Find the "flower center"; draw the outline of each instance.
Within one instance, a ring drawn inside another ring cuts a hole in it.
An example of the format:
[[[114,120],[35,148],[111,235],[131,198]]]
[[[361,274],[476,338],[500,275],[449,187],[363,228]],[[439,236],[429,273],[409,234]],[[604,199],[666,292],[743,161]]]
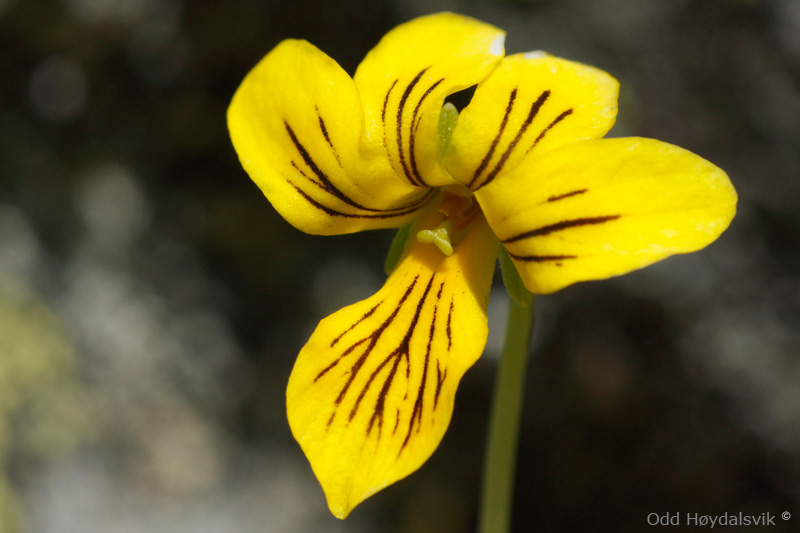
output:
[[[446,256],[452,255],[454,248],[454,243],[456,235],[469,226],[481,209],[466,187],[454,186],[443,187],[441,193],[442,202],[438,211],[445,218],[435,228],[422,230],[417,233],[417,240],[422,243],[433,244]]]

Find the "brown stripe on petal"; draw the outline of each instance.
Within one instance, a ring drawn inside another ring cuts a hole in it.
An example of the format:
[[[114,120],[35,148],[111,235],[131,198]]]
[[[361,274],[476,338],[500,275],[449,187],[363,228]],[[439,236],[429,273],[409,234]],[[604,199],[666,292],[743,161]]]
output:
[[[306,148],[299,140],[295,133],[286,120],[284,120],[285,128],[292,142],[305,163],[311,170],[323,186],[324,190],[343,202],[356,208],[367,211],[375,211],[359,204],[345,194],[334,185],[329,178],[316,163]],[[325,133],[327,137],[327,131]]]
[[[444,81],[443,77],[429,87],[422,96],[415,107],[411,121],[413,126],[411,129],[409,136],[409,156],[412,172],[416,180],[423,186],[427,186],[427,184],[422,178],[418,169],[415,154],[415,150],[416,128],[418,124],[417,118],[419,110],[423,102],[436,87]]]
[[[320,188],[320,189],[325,190],[325,186],[314,178],[308,175],[301,169],[299,167],[294,160],[290,161],[292,167],[296,170],[305,178],[312,183]]]
[[[558,195],[554,195],[547,198],[546,202],[553,202],[568,198],[574,196],[583,194],[589,191],[587,189],[580,189]]]
[[[344,203],[362,211],[370,213],[382,213],[378,215],[360,215],[338,211],[315,200],[290,181],[289,183],[310,203],[330,215],[352,218],[388,218],[404,215],[414,211],[427,200],[424,196],[405,206],[389,209],[383,209],[371,208],[360,204],[352,199],[335,186],[325,172],[319,167],[286,120],[284,120],[286,131],[295,147],[305,163],[317,178],[316,180],[302,172],[295,162],[291,161],[292,166],[311,182]],[[323,128],[324,124],[320,116],[320,121]],[[335,158],[339,160],[338,155],[334,152]],[[325,128],[324,133],[328,133]]]
[[[516,87],[511,91],[504,115],[497,133],[491,144],[489,149],[476,170],[471,181],[469,182],[468,186],[471,187],[485,169],[494,153],[501,137],[507,125],[508,119],[513,108],[514,102],[517,96],[518,88]]]
[[[383,421],[385,406],[385,401],[392,384],[400,362],[405,359],[406,364],[410,366],[410,341],[421,315],[421,311],[433,284],[433,277],[431,277],[418,304],[411,322],[397,348],[386,357],[373,372],[362,389],[349,415],[349,421],[352,421],[359,408],[361,403],[372,383],[386,364],[393,360],[393,364],[378,394],[368,426],[367,434],[369,434],[377,421],[378,427],[378,436],[380,437]]]
[[[454,312],[454,302],[452,296],[445,293],[446,278],[433,275],[409,278],[400,299],[383,300],[368,309],[333,339],[331,348],[342,351],[337,359],[320,372],[318,379],[331,374],[330,369],[337,366],[336,376],[329,379],[341,380],[339,392],[333,403],[334,409],[327,421],[328,429],[338,415],[347,425],[359,418],[358,426],[366,437],[375,436],[380,439],[390,434],[398,439],[397,458],[413,447],[415,435],[421,434],[423,425],[433,422],[447,375],[446,355],[437,353],[438,346],[443,344],[446,333],[449,351],[452,342],[450,330]],[[369,318],[376,323],[378,313],[388,313],[387,317],[376,327],[369,323],[366,333],[354,334],[356,325],[365,323]],[[405,407],[393,406],[395,397],[405,402]],[[448,304],[448,317],[444,317],[442,304]],[[403,376],[403,365],[405,365],[405,383],[397,378]],[[393,331],[392,341],[384,332]],[[380,352],[376,352],[376,347],[381,344]],[[395,416],[391,417],[391,410],[395,410]]]
[[[564,111],[551,122],[537,137],[532,145],[528,149],[526,152],[526,155],[538,145],[538,144],[552,128],[568,116],[573,113],[573,109],[571,108]]]
[[[357,347],[366,342],[368,343],[363,352],[357,359],[345,374],[349,377],[334,401],[335,408],[328,421],[327,426],[330,427],[333,422],[338,411],[338,408],[367,359],[371,354],[382,335],[393,322],[398,313],[418,282],[418,276],[415,276],[406,289],[403,295],[390,315],[372,333],[353,343],[339,356],[337,362],[353,351]],[[354,414],[351,414],[351,421]]]
[[[334,216],[346,218],[362,218],[365,216],[340,212],[322,204],[314,199],[290,180],[287,180],[290,185],[312,206],[322,211],[331,216]]]
[[[579,256],[571,255],[534,255],[522,256],[514,254],[509,252],[509,254],[513,259],[525,262],[532,262],[541,263],[548,262],[565,260],[570,259],[575,259]]]
[[[400,79],[395,79],[392,83],[389,89],[386,94],[383,104],[381,116],[381,120],[385,123],[385,119],[388,102],[390,95],[395,87],[399,80]]]
[[[392,83],[389,89],[386,94],[383,104],[381,115],[381,119],[383,126],[383,144],[385,152],[389,156],[388,143],[386,133],[386,112],[389,99],[392,92],[399,80],[395,79]]]
[[[417,74],[405,89],[401,97],[398,107],[396,118],[396,139],[400,162],[407,179],[413,184],[419,186],[424,185],[420,182],[416,181],[410,170],[406,161],[403,145],[402,132],[402,118],[405,107],[412,90],[417,84],[425,72],[430,67],[426,67]]]
[[[549,90],[544,90],[532,105],[525,120],[514,138],[508,146],[491,172],[490,171],[485,180],[478,186],[472,189],[477,190],[486,185],[492,182],[503,167],[532,122],[535,118],[539,111],[551,94]]]
[[[403,216],[414,212],[425,202],[421,200],[416,204],[412,204],[407,207],[397,208],[399,210],[385,210],[383,213],[376,209],[367,209],[372,212],[379,211],[375,214],[367,214],[347,213],[336,210],[317,201],[290,180],[286,180],[309,204],[331,216],[344,218],[367,219],[385,219]]]
[[[433,309],[433,314],[428,334],[428,340],[423,365],[421,380],[417,391],[417,395],[409,422],[408,431],[398,453],[398,457],[404,451],[411,437],[416,421],[416,429],[418,433],[422,423],[422,416],[424,405],[424,396],[426,387],[435,328],[436,319],[439,299],[437,294],[437,301]],[[441,288],[444,284],[444,281],[440,287],[439,295],[441,293]]]
[[[340,341],[343,336],[354,328],[359,324],[372,315],[383,302],[381,301],[368,311],[360,318],[331,342],[331,347],[333,347]]]
[[[317,113],[318,120],[318,124],[323,135],[327,143],[330,147],[334,156],[338,162],[339,166],[343,168],[342,165],[341,160],[331,140],[326,126],[317,106],[315,104],[315,109]]]
[[[446,328],[446,334],[448,341],[448,351],[452,348],[452,331],[451,326],[454,307],[454,302],[455,301],[451,300],[450,306],[447,319]]]
[[[433,188],[428,188],[419,198],[412,201],[408,203],[393,209],[386,211],[397,210],[405,210],[411,208],[415,209],[421,206],[426,203],[429,199],[437,193],[437,189]]]
[[[436,410],[438,405],[438,401],[445,378],[446,378],[447,371],[446,367],[442,372],[439,363],[437,359],[437,384],[434,397],[434,410]]]
[[[618,214],[614,215],[593,217],[587,217],[561,221],[557,223],[548,225],[528,231],[522,233],[501,241],[505,244],[516,242],[520,240],[547,235],[556,232],[576,227],[601,224],[618,219],[622,216]]]
[[[385,380],[380,390],[374,406],[373,412],[367,427],[367,436],[371,433],[373,427],[377,421],[378,433],[378,438],[380,438],[382,431],[385,412],[385,406],[386,398],[393,382],[400,363],[404,358],[398,355],[394,357],[387,357],[373,373],[359,396],[356,404],[350,414],[349,421],[352,421],[358,408],[358,404],[368,389],[373,379],[382,370],[383,366],[391,361],[393,362],[388,375]],[[406,364],[408,365],[407,354],[406,356]]]
[[[332,362],[317,374],[317,375],[312,382],[316,382],[320,379],[331,370],[337,366],[342,359],[354,351],[355,347],[356,348],[368,340],[368,338],[363,338],[356,342],[350,346]]]

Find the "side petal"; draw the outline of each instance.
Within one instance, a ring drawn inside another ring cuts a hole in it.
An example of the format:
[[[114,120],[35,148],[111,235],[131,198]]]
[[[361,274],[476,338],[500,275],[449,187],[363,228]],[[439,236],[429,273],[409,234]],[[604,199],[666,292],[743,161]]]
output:
[[[493,230],[509,252],[528,289],[535,293],[550,293],[579,281],[601,279],[626,273],[675,254],[699,250],[712,242],[727,228],[735,213],[737,195],[726,174],[711,163],[681,148],[655,140],[639,138],[621,138],[586,141],[551,151],[526,161],[514,170],[475,194]]]
[[[450,13],[441,13],[415,19],[392,30],[371,51],[357,69],[354,79],[365,106],[368,136],[373,142],[384,146],[398,175],[411,184],[419,186],[440,186],[454,183],[442,166],[439,137],[439,117],[446,96],[476,84],[485,78],[503,56],[504,31],[470,18]]]
[[[331,513],[342,519],[364,499],[418,469],[436,449],[450,423],[456,389],[463,374],[480,357],[487,338],[486,307],[499,245],[482,217],[472,225],[452,256],[446,257],[433,246],[410,240],[408,253],[387,280],[383,288],[371,298],[345,308],[322,320],[297,358],[287,389],[287,413],[292,433],[304,451],[326,495]]]
[[[228,110],[228,124],[232,141],[244,168],[283,217],[301,231],[318,234],[342,234],[368,229],[401,226],[430,198],[430,191],[411,186],[397,178],[381,147],[373,147],[364,142],[364,118],[361,102],[352,80],[335,61],[306,41],[288,40],[279,44],[248,74],[235,94]]]
[[[455,180],[476,190],[490,183],[501,173],[509,171],[526,158],[557,147],[592,138],[600,138],[613,126],[617,111],[618,83],[614,78],[598,69],[537,52],[510,56],[504,59],[494,72],[478,86],[470,103],[462,112],[449,143],[445,157],[445,165]]]

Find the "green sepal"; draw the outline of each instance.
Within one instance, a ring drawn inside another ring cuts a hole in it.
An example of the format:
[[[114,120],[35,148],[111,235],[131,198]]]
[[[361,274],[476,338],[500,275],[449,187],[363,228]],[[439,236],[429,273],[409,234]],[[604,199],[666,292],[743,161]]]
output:
[[[394,269],[402,257],[409,234],[410,225],[406,225],[398,229],[392,241],[384,263],[384,268],[387,275],[391,274]]]
[[[501,246],[500,257],[500,261],[502,277],[505,287],[510,297],[520,306],[527,307],[532,304],[533,299],[533,295],[525,286],[514,264],[505,248]]]

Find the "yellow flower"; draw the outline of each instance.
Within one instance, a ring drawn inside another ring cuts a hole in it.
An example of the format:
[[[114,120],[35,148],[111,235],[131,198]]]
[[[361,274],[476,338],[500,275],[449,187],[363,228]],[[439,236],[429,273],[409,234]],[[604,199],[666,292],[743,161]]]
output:
[[[298,229],[314,234],[335,234],[412,225],[402,257],[379,293],[323,319],[299,355],[287,387],[287,410],[290,426],[322,486],[333,514],[342,518],[367,497],[418,469],[437,447],[450,422],[458,381],[482,353],[487,337],[486,306],[500,244],[505,247],[529,292],[547,294],[579,281],[600,279],[629,272],[674,254],[695,251],[713,242],[728,225],[735,212],[736,194],[725,173],[694,154],[660,141],[640,138],[601,139],[613,125],[617,110],[618,82],[603,71],[538,52],[504,57],[502,30],[450,12],[419,18],[395,28],[368,54],[351,79],[335,61],[304,40],[284,40],[249,73],[235,95],[228,111],[229,130],[241,163],[280,214]],[[447,95],[477,85],[473,98],[460,114],[444,100]]]

